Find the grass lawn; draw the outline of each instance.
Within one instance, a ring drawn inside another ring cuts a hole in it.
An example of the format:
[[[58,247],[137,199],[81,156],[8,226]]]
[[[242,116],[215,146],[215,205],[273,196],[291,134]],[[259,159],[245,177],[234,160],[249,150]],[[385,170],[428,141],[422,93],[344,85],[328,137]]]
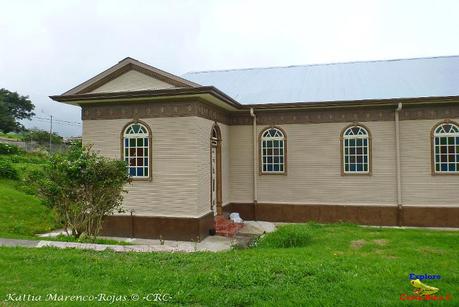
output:
[[[21,135],[13,133],[6,133],[0,132],[0,138],[5,138],[15,140],[21,140]]]
[[[2,179],[0,182],[0,237],[17,238],[29,238],[38,233],[48,232],[57,227],[54,217],[49,209],[41,203],[39,199],[34,196],[25,193],[18,188],[19,182]]]
[[[131,245],[129,243],[106,239],[99,238],[95,240],[90,238],[78,240],[72,237],[60,236],[52,238],[39,238],[36,234],[48,232],[63,226],[56,222],[56,218],[52,211],[44,205],[37,197],[33,195],[33,191],[28,187],[24,180],[28,173],[34,170],[42,168],[45,161],[43,155],[37,154],[24,153],[17,155],[0,155],[0,159],[7,161],[17,170],[20,177],[20,180],[14,180],[0,179],[0,238],[10,238],[59,241],[89,243]]]
[[[39,295],[45,299],[47,294],[70,295],[97,295],[102,292],[107,295],[126,296],[128,305],[143,305],[148,304],[141,298],[151,293],[168,293],[171,297],[167,304],[201,306],[239,306],[248,305],[293,306],[297,305],[330,306],[388,306],[426,304],[425,302],[400,302],[400,294],[411,294],[413,289],[409,282],[409,274],[440,274],[442,279],[424,282],[440,289],[439,295],[452,294],[452,301],[433,302],[440,305],[459,306],[459,233],[438,231],[367,228],[343,224],[327,225],[299,224],[285,226],[277,232],[267,236],[250,249],[237,249],[223,253],[164,254],[158,253],[146,254],[102,252],[71,250],[11,248],[0,248],[0,272],[7,272],[0,284],[0,299],[9,293]],[[133,294],[139,294],[140,300],[136,302],[130,300]],[[51,305],[48,301],[40,305]],[[82,305],[78,302],[69,305]],[[92,305],[101,305],[98,301]]]
[[[56,222],[51,210],[42,204],[40,200],[34,195],[32,191],[23,180],[29,172],[41,168],[45,162],[46,157],[41,154],[20,153],[12,155],[0,155],[0,160],[10,163],[18,172],[19,176],[19,180],[14,180],[0,179],[0,237],[15,238],[34,238],[36,234],[50,231],[59,226]]]

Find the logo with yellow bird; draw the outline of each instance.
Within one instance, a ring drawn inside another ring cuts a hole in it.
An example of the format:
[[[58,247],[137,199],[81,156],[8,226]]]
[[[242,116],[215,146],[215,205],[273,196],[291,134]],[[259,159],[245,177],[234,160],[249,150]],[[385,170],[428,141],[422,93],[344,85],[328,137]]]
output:
[[[410,281],[411,285],[415,288],[414,293],[422,296],[431,295],[437,293],[439,290],[439,288],[434,287],[427,285],[423,283],[418,279],[416,279]]]

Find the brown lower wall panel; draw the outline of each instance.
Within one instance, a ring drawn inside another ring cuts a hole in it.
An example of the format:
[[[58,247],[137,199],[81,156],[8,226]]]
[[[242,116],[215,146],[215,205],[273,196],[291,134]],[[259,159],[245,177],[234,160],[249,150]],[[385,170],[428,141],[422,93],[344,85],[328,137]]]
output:
[[[330,223],[344,221],[364,225],[370,225],[393,226],[397,225],[397,207],[393,206],[323,205],[299,205],[256,203],[231,203],[224,206],[224,212],[238,212],[243,219],[277,222],[300,222],[315,221],[321,223]],[[161,238],[171,240],[200,241],[208,235],[210,230],[215,228],[213,212],[199,218],[150,217],[144,216],[107,216],[103,221],[102,235],[125,237],[150,238]],[[400,213],[402,226],[443,227],[459,227],[459,207],[437,207],[405,206]]]
[[[398,224],[397,220],[398,210],[396,206],[332,205],[301,205],[279,204],[258,203],[254,205],[253,203],[232,203],[224,207],[225,212],[239,212],[242,219],[250,220],[256,220],[276,222],[301,222],[314,221],[322,223],[330,223],[344,221],[364,225],[396,226]],[[448,227],[459,227],[459,208],[444,207],[404,206],[400,213],[401,224],[403,226]]]
[[[215,229],[213,212],[199,218],[186,218],[139,216],[108,216],[104,218],[101,234],[108,236],[130,237],[155,239],[160,238],[171,240],[199,241],[209,235],[209,230]]]
[[[403,208],[403,224],[406,226],[414,226],[437,227],[459,227],[459,207],[413,207],[409,206]]]

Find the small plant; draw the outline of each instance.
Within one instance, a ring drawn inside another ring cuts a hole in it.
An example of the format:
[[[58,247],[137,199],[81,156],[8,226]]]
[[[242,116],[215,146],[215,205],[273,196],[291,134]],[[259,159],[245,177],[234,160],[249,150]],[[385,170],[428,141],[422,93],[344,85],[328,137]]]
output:
[[[28,182],[36,188],[38,195],[42,197],[50,207],[54,209],[59,217],[63,221],[65,230],[70,232],[75,238],[88,237],[96,238],[101,229],[103,217],[118,212],[122,212],[122,205],[124,185],[130,181],[124,161],[114,160],[103,157],[92,151],[90,147],[81,146],[81,144],[73,144],[69,150],[63,153],[53,155],[43,170],[37,170],[28,176]]]
[[[19,179],[19,176],[17,170],[13,168],[13,167],[8,161],[0,160],[0,178],[11,179],[15,180]]]
[[[255,246],[266,248],[285,248],[304,247],[309,245],[312,241],[312,237],[306,225],[301,226],[297,225],[285,225],[280,227],[275,231],[262,237],[257,241],[252,243]]]

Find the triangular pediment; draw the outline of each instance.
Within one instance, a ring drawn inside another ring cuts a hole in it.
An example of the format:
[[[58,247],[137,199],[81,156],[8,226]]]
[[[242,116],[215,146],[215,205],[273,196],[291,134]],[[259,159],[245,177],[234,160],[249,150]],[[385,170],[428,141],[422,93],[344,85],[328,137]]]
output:
[[[197,84],[138,61],[131,58],[126,58],[107,70],[94,77],[63,94],[64,95],[71,95],[93,93],[106,93],[151,90],[157,90],[173,88],[186,88],[200,86]]]
[[[177,86],[158,79],[147,75],[136,70],[132,69],[100,86],[88,92],[89,93],[102,93],[131,91],[146,90],[152,90],[172,88],[177,87]]]

